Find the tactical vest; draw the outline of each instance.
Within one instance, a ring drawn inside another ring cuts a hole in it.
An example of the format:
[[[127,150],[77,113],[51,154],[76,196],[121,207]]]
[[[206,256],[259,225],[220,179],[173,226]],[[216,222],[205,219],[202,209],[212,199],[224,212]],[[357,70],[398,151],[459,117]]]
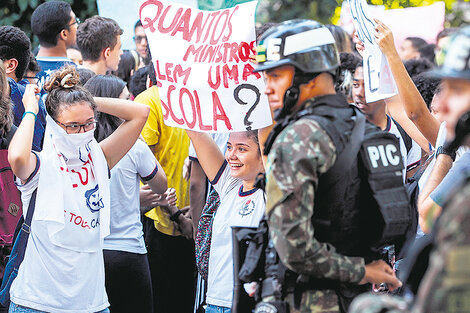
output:
[[[306,108],[294,115],[290,123],[303,118],[313,119],[325,130],[335,145],[337,158],[332,168],[319,177],[318,187],[315,193],[313,223],[315,231],[315,238],[321,242],[327,242],[333,245],[341,255],[363,257],[367,262],[379,258],[380,249],[387,245],[404,241],[410,229],[412,213],[402,178],[403,162],[401,158],[399,141],[395,136],[386,132],[367,122],[363,134],[351,136],[362,114],[355,107],[348,105],[344,97],[337,95],[328,95],[309,100],[306,104]],[[356,145],[357,149],[352,152],[351,145]]]

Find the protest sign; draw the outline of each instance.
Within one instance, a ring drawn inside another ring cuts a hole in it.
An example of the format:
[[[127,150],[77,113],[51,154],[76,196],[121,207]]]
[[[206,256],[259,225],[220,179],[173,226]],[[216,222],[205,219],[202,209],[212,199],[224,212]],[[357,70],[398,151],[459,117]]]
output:
[[[264,82],[260,73],[253,73],[254,67],[248,57],[255,52],[254,17],[257,1],[243,3],[231,8],[215,11],[205,11],[163,0],[142,0],[139,12],[142,23],[146,33],[155,67],[165,124],[172,126],[200,131],[215,132],[240,131],[265,127],[272,123],[267,97],[263,94]]]
[[[99,16],[110,18],[118,22],[120,26],[124,31],[120,38],[121,40],[122,49],[130,50],[135,49],[135,43],[133,39],[134,33],[134,27],[139,18],[138,12],[139,12],[139,1],[119,0],[97,0],[96,3]],[[174,2],[182,3],[190,6],[197,7],[198,4],[196,0],[171,0]]]
[[[387,61],[376,42],[374,37],[375,27],[375,23],[372,16],[368,12],[368,6],[366,0],[348,0],[351,10],[352,19],[359,38],[363,41],[365,48],[363,55],[363,68],[364,74],[365,96],[367,102],[373,102],[391,97],[397,94],[397,88]]]
[[[394,35],[395,47],[399,48],[407,37],[421,37],[429,43],[435,43],[438,33],[444,28],[445,14],[445,3],[440,1],[428,6],[402,8],[396,9],[385,9],[385,7],[380,5],[368,5],[368,11],[370,15],[377,18],[390,28]],[[351,35],[355,29],[348,0],[342,2],[341,13],[339,25]]]

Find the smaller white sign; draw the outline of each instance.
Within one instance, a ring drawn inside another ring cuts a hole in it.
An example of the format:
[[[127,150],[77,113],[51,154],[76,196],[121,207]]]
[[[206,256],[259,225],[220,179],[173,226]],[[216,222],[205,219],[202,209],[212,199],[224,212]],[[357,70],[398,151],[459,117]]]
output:
[[[368,11],[368,3],[364,0],[348,0],[350,7],[354,25],[357,31],[358,36],[364,44],[365,48],[363,55],[364,85],[365,83],[365,96],[367,102],[373,102],[391,97],[397,94],[397,88],[387,61],[376,42],[374,37],[375,27],[375,23]]]

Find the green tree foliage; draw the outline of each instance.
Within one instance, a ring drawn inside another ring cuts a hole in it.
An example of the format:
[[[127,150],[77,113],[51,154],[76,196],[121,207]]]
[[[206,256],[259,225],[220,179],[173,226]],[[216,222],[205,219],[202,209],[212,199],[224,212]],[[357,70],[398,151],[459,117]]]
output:
[[[339,18],[340,8],[344,0],[261,0],[257,14],[257,21],[261,23],[270,22],[279,22],[295,18],[303,18],[314,19],[323,23],[335,23]],[[465,14],[469,14],[470,9],[468,0],[444,0],[446,7],[447,26],[459,26],[465,23],[469,23]],[[368,3],[374,5],[382,5],[389,9],[424,6],[429,5],[441,0],[367,0]]]
[[[34,37],[31,32],[31,28],[30,24],[31,16],[35,8],[42,3],[47,2],[44,0],[1,0],[2,4],[0,7],[0,25],[12,25],[21,29],[29,36],[33,43],[33,46],[37,46],[37,38]],[[98,14],[96,4],[96,0],[63,0],[66,2],[70,3],[74,12],[82,21],[91,16]]]

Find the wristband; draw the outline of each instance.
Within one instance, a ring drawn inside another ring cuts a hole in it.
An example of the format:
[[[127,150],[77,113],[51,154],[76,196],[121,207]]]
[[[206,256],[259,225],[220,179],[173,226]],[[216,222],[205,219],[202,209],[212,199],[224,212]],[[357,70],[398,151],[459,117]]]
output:
[[[34,115],[35,119],[36,122],[37,118],[37,114],[31,111],[25,111],[22,116],[22,120],[24,118],[26,114],[29,114],[27,113]]]
[[[169,217],[170,220],[174,222],[177,222],[178,218],[183,212],[180,210],[179,210],[173,214]]]
[[[444,154],[449,156],[452,160],[453,161],[455,161],[456,156],[456,152],[455,151],[451,151],[446,149],[442,146],[440,146],[437,148],[436,155],[436,159],[440,154]]]

